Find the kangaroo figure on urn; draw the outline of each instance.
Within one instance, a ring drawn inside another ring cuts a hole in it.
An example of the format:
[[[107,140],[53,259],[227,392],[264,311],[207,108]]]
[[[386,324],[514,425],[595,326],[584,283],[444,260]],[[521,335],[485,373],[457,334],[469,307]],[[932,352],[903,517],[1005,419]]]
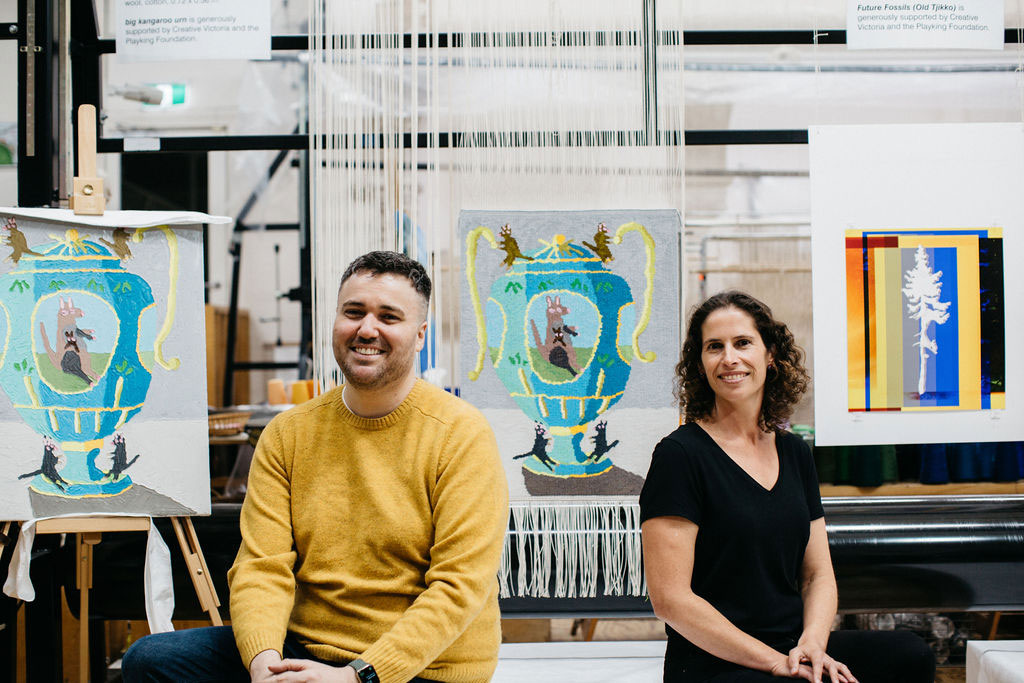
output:
[[[60,307],[57,317],[57,333],[54,342],[58,350],[52,349],[43,321],[39,324],[41,336],[48,356],[53,366],[63,372],[80,378],[90,385],[100,378],[92,369],[92,358],[89,354],[84,339],[94,340],[94,329],[83,330],[78,327],[77,320],[84,315],[82,309],[75,307],[71,298],[60,297]]]
[[[531,319],[531,324],[535,345],[541,356],[555,366],[567,370],[572,376],[576,376],[579,371],[575,350],[572,345],[571,337],[578,335],[577,328],[564,324],[564,316],[570,312],[569,308],[561,303],[559,296],[546,296],[547,307],[546,311],[547,325],[545,338],[542,343],[536,323]]]

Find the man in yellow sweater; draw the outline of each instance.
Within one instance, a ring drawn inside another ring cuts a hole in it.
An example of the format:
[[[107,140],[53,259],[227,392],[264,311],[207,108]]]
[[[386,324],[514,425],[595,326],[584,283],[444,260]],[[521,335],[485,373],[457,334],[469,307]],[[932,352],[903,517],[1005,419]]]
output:
[[[496,577],[507,520],[507,489],[494,435],[483,416],[469,404],[415,377],[414,360],[424,341],[431,282],[420,264],[394,252],[372,252],[354,261],[342,276],[332,346],[347,383],[275,418],[264,431],[257,446],[241,516],[242,543],[229,576],[232,626],[149,636],[138,641],[123,658],[124,680],[338,681],[348,683],[401,683],[407,681],[475,682],[489,680],[496,666],[500,635]]]

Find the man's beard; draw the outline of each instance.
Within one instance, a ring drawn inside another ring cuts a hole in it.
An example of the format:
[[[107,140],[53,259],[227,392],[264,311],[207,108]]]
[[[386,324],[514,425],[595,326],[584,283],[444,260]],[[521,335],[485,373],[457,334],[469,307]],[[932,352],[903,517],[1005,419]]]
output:
[[[365,379],[360,376],[361,367],[354,363],[348,362],[352,355],[348,355],[345,360],[339,360],[338,362],[344,376],[346,383],[357,389],[378,389],[400,381],[407,376],[413,364],[414,356],[410,356],[406,359],[399,359],[393,356],[380,366],[372,377]]]

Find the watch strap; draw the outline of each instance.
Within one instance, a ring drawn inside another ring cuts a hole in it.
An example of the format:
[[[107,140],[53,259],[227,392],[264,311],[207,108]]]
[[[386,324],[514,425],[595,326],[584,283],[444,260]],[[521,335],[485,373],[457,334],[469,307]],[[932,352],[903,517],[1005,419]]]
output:
[[[347,665],[354,669],[360,683],[379,683],[379,678],[373,666],[361,659],[355,659]]]

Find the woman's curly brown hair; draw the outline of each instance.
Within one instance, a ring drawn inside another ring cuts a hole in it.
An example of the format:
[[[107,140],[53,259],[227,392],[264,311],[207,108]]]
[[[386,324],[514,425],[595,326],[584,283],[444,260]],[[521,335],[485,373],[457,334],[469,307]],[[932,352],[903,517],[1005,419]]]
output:
[[[804,352],[796,345],[793,335],[785,324],[773,318],[770,307],[742,291],[730,290],[713,295],[697,307],[690,316],[686,337],[675,372],[675,396],[684,412],[687,422],[710,418],[715,405],[715,395],[702,372],[702,326],[711,313],[722,308],[735,308],[750,315],[766,347],[772,356],[773,363],[766,376],[758,427],[767,432],[782,427],[792,413],[795,405],[808,387],[809,377],[803,365]]]

